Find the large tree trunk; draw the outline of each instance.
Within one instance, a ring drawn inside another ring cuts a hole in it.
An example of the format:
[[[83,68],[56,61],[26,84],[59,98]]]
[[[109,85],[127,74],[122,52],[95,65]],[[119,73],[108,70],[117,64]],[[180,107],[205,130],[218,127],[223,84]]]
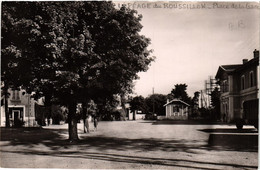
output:
[[[82,104],[82,111],[83,125],[84,133],[86,133],[86,125],[87,111],[87,104],[85,100]]]
[[[69,106],[69,111],[68,118],[69,138],[70,141],[75,141],[79,140],[77,130],[77,125],[76,110],[76,103],[71,103]]]
[[[125,102],[126,100],[124,94],[122,94],[120,95],[121,101],[121,106],[123,111],[123,115],[121,116],[123,116],[123,120],[126,120],[127,111],[125,106]]]
[[[50,119],[52,116],[52,106],[51,99],[51,95],[47,94],[46,96],[45,94],[45,103],[44,104],[47,110],[47,112],[44,116],[44,121],[47,117],[47,124],[49,127]]]
[[[83,118],[83,129],[85,134],[86,132],[86,127],[85,129],[86,123],[86,118]]]
[[[133,120],[136,120],[136,111],[137,113],[136,109],[133,113]]]
[[[4,89],[4,99],[5,111],[5,115],[6,121],[5,125],[8,129],[10,126],[9,115],[8,100],[8,95],[9,97],[8,92],[8,88],[6,87],[4,87],[3,91]]]

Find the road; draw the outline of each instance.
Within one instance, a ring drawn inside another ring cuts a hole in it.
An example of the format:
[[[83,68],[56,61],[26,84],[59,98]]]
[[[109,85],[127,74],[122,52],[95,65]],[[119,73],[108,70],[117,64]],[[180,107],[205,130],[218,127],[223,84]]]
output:
[[[67,124],[61,125],[52,125],[41,129],[37,128],[7,129],[1,127],[1,139],[0,143],[1,149],[1,167],[8,168],[63,168],[72,169],[76,168],[91,169],[257,169],[258,163],[258,145],[257,140],[258,132],[251,126],[247,126],[242,130],[236,130],[234,125],[218,125],[165,121],[115,121],[111,122],[99,122],[98,127],[98,131],[93,132],[93,124],[91,124],[91,132],[88,134],[83,133],[83,125],[78,123],[78,132],[81,140],[75,144],[68,141]]]

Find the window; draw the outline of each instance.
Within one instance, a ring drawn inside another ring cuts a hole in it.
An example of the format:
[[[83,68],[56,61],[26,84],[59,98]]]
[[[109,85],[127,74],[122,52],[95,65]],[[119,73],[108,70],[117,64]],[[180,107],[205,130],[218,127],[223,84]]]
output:
[[[19,92],[20,91],[16,90],[16,99],[19,100],[20,100]]]
[[[252,70],[249,74],[249,83],[250,87],[253,87],[254,85],[254,74]]]
[[[228,92],[229,91],[229,87],[228,80],[223,80],[221,83],[220,88],[221,92]]]
[[[172,108],[173,113],[179,112],[179,107],[177,106],[173,106],[173,110]]]
[[[223,92],[228,92],[228,82],[229,81],[225,80],[223,82]]]
[[[19,90],[12,90],[12,99],[15,100],[20,100],[20,95],[19,97],[20,93],[19,95]]]
[[[241,90],[244,90],[245,88],[245,76],[243,74],[241,77]]]
[[[176,106],[173,106],[172,109],[173,113],[177,111]]]
[[[15,97],[15,90],[13,90],[12,93],[12,98],[14,101]]]

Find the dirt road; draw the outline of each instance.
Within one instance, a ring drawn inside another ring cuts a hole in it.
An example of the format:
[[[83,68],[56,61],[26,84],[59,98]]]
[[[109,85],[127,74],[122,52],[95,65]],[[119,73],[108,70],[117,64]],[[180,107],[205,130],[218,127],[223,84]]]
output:
[[[1,167],[8,168],[65,168],[72,169],[76,168],[91,169],[257,169],[258,163],[257,140],[258,132],[251,126],[247,126],[244,130],[237,131],[233,125],[211,125],[203,124],[178,122],[134,121],[122,121],[118,122],[99,122],[98,131],[94,133],[92,125],[90,134],[83,134],[83,124],[78,124],[78,132],[81,140],[77,143],[71,143],[68,141],[67,124],[63,125],[53,125],[42,128],[35,128],[9,129],[1,128],[1,137],[0,146],[1,151],[0,160]]]

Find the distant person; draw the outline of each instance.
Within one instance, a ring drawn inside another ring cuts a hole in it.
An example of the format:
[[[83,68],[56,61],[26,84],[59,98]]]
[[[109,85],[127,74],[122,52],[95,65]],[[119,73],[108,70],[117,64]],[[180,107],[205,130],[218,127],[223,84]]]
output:
[[[94,118],[94,131],[97,131],[98,120],[96,116]]]
[[[48,124],[48,119],[46,117],[44,120],[44,126],[47,126]]]
[[[50,116],[49,118],[48,116],[47,121],[48,127],[50,124]]]
[[[88,134],[89,132],[90,134],[89,123],[89,116],[88,114],[85,120],[85,128]]]

